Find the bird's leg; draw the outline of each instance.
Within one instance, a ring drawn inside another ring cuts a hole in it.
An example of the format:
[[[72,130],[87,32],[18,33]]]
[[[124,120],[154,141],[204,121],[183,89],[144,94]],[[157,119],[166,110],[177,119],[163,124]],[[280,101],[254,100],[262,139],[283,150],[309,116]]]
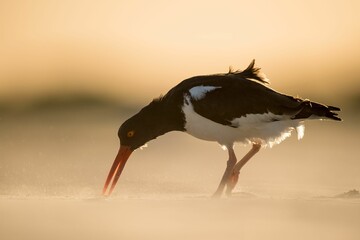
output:
[[[234,167],[237,161],[234,151],[232,147],[228,147],[229,158],[227,162],[227,166],[223,175],[220,183],[216,191],[213,195],[213,197],[220,197],[222,194],[226,184],[231,176],[233,172]]]
[[[243,166],[260,150],[261,146],[260,144],[254,143],[251,150],[237,163],[235,165],[231,174],[228,179],[227,184],[226,194],[229,196],[231,195],[232,191],[236,185],[238,181],[240,171]]]

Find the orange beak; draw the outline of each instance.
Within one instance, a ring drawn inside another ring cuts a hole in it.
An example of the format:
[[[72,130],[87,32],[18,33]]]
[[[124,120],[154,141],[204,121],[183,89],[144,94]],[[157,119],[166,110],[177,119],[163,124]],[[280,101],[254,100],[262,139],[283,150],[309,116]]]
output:
[[[121,145],[118,153],[114,161],[109,173],[103,189],[103,195],[106,196],[110,195],[112,192],[121,174],[128,159],[132,152],[133,151],[129,148],[131,147]],[[106,195],[107,189],[111,181],[112,179],[112,183],[109,191]]]

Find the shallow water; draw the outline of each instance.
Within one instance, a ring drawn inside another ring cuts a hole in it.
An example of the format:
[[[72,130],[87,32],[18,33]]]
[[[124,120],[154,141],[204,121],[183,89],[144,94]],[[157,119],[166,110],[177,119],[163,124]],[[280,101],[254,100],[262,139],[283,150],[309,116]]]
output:
[[[210,197],[218,183],[226,165],[226,153],[215,143],[200,141],[182,133],[171,133],[150,142],[148,148],[136,151],[131,157],[111,198],[104,198],[100,195],[106,177],[119,146],[116,132],[124,116],[97,109],[90,111],[70,111],[31,115],[5,116],[1,118],[0,134],[0,230],[2,239],[92,239],[109,238],[132,239],[217,239],[221,238],[238,239],[359,239],[360,201],[358,197],[338,196],[342,193],[360,188],[360,167],[358,142],[360,129],[345,122],[309,122],[306,127],[304,140],[298,141],[294,136],[272,149],[263,149],[243,169],[234,197],[215,200]],[[239,159],[250,148],[238,146],[236,152]]]

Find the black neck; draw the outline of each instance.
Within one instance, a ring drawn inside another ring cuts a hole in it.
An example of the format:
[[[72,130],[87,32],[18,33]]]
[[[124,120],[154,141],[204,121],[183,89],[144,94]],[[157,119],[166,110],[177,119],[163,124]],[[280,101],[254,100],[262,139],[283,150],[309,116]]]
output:
[[[176,104],[172,102],[168,102],[167,99],[161,98],[154,100],[148,105],[143,108],[137,115],[141,116],[143,124],[147,125],[148,129],[152,132],[154,138],[164,134],[171,131],[185,131],[184,126],[185,122],[184,118],[184,114],[182,112],[180,104]]]

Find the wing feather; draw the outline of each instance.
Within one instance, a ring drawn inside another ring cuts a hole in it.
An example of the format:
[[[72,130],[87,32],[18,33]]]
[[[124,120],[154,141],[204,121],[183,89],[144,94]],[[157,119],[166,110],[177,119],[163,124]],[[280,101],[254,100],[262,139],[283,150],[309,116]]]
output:
[[[284,95],[273,90],[255,81],[247,80],[242,81],[230,79],[224,79],[220,87],[206,93],[204,97],[200,99],[190,99],[195,112],[202,116],[220,124],[232,126],[232,120],[250,114],[257,114],[272,113],[278,115],[283,115],[294,116],[301,111],[303,107],[301,104],[303,100],[300,99]],[[278,119],[274,119],[275,122]]]

